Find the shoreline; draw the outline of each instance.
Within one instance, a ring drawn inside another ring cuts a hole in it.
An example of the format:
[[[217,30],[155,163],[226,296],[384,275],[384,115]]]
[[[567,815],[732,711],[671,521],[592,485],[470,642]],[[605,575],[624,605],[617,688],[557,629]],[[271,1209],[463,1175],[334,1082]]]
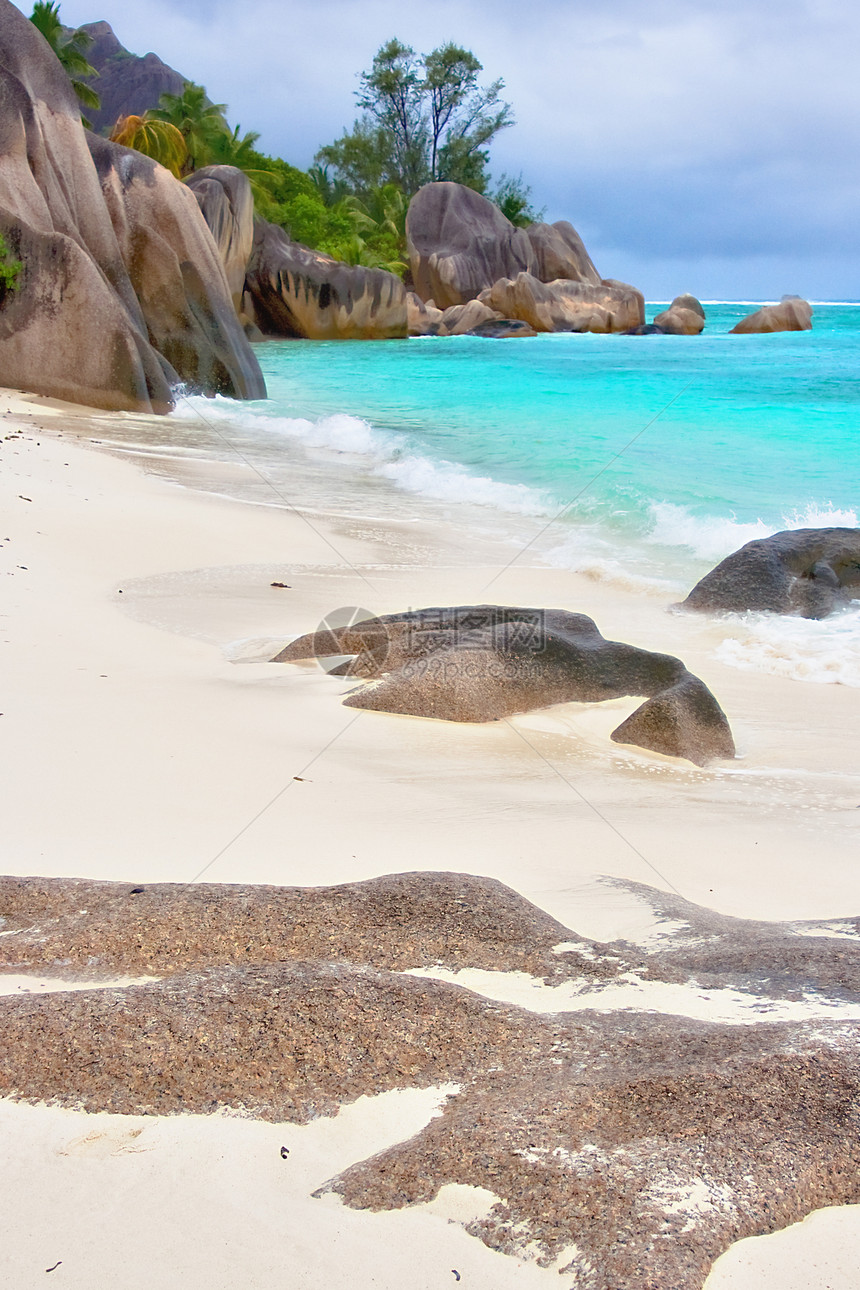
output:
[[[592,616],[605,637],[676,654],[711,687],[730,719],[743,757],[705,770],[609,741],[608,734],[637,700],[549,709],[500,725],[464,727],[375,713],[355,715],[338,701],[353,685],[307,665],[276,667],[263,661],[338,605],[371,603],[372,612],[474,601],[474,587],[492,576],[492,543],[481,544],[481,568],[446,561],[446,547],[420,517],[414,522],[329,520],[196,492],[93,444],[87,411],[7,392],[0,403],[4,438],[0,448],[6,595],[0,637],[7,683],[3,701],[6,873],[151,882],[240,882],[322,887],[407,870],[450,869],[497,878],[582,935],[601,940],[646,938],[660,923],[640,902],[598,883],[603,874],[671,890],[725,914],[760,919],[839,919],[860,909],[860,877],[856,870],[860,761],[855,745],[860,691],[738,671],[713,659],[720,633],[708,620],[669,614],[660,594],[624,590],[558,569],[515,565],[492,589],[502,604],[561,604]],[[475,1275],[498,1285],[558,1284],[557,1274],[502,1258],[448,1224],[444,1235],[475,1251]],[[27,1141],[55,1152],[73,1113],[30,1109],[0,1103]],[[412,1212],[370,1216],[380,1232],[390,1218],[407,1247],[427,1219]],[[354,1238],[368,1215],[337,1207]],[[204,1263],[190,1284],[217,1284]],[[102,1188],[123,1161],[99,1165]],[[713,1276],[708,1288],[746,1284]],[[311,1266],[300,1285],[320,1285]],[[183,1179],[182,1151],[169,1156]]]

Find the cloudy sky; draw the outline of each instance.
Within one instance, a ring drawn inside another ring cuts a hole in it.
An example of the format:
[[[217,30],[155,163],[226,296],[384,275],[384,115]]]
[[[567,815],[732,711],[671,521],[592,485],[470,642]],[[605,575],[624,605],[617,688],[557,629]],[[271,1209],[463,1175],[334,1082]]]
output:
[[[229,121],[261,132],[261,147],[305,168],[319,145],[333,139],[354,120],[356,78],[382,42],[395,35],[424,53],[449,39],[473,49],[484,65],[487,79],[502,76],[518,122],[492,148],[492,173],[522,174],[549,220],[569,218],[583,236],[602,274],[633,282],[655,300],[686,290],[706,298],[765,299],[793,291],[817,299],[860,299],[860,74],[860,6],[843,0],[531,0],[422,0],[73,0],[61,0],[61,18],[70,25],[105,18],[125,46],[139,54],[152,49],[183,74],[205,85],[212,100],[227,102]]]

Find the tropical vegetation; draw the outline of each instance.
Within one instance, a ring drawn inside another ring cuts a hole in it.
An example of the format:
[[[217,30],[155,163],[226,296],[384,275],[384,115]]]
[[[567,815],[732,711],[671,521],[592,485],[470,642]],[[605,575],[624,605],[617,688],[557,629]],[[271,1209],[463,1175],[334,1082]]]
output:
[[[97,70],[88,62],[87,53],[93,42],[91,36],[80,28],[71,31],[63,25],[59,17],[59,3],[54,0],[36,0],[30,19],[51,46],[69,78],[80,103],[94,111],[100,107],[100,97],[84,79],[98,76]]]
[[[109,137],[154,158],[180,179],[209,164],[231,164],[249,176],[260,216],[283,227],[293,239],[348,263],[380,266],[402,275],[407,271],[405,220],[410,197],[425,183],[446,178],[466,185],[494,200],[513,223],[524,226],[538,218],[522,178],[503,175],[494,186],[489,173],[489,147],[498,134],[515,123],[511,106],[502,98],[503,80],[481,84],[482,65],[472,52],[449,41],[423,56],[394,38],[379,49],[370,69],[361,74],[356,95],[361,115],[337,141],[320,148],[308,172],[257,150],[259,134],[228,125],[225,104],[211,102],[204,87],[187,80],[180,94],[162,94],[158,107],[117,120]],[[83,30],[70,31],[62,25],[55,0],[37,0],[31,18],[57,53],[82,103],[97,107],[98,98],[81,77],[98,75],[85,58],[91,39]]]

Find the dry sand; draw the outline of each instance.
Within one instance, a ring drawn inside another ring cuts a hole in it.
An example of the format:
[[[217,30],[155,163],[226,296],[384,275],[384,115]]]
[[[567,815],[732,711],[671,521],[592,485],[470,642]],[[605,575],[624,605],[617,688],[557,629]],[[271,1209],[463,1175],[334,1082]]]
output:
[[[155,461],[149,471],[92,447],[107,422],[43,400],[9,394],[0,403],[0,494],[3,840],[5,873],[82,876],[139,882],[194,881],[326,885],[406,870],[452,869],[500,878],[577,932],[602,940],[653,934],[655,917],[638,901],[597,881],[603,874],[635,879],[729,914],[762,919],[835,919],[860,912],[857,833],[860,826],[860,691],[734,670],[713,658],[726,630],[708,620],[667,614],[667,598],[520,562],[484,592],[508,554],[477,542],[474,563],[463,541],[411,526],[358,523],[235,502],[177,487]],[[15,1286],[42,1285],[46,1267],[78,1286],[188,1285],[262,1287],[281,1275],[297,1286],[430,1286],[463,1283],[484,1287],[561,1283],[555,1274],[493,1254],[428,1207],[383,1216],[355,1212],[309,1194],[325,1177],[421,1127],[436,1104],[404,1090],[300,1129],[226,1118],[135,1121],[2,1103],[4,1256],[13,1259]],[[277,667],[264,660],[339,605],[361,605],[381,613],[419,606],[488,600],[514,604],[557,605],[589,613],[605,636],[676,654],[713,689],[732,723],[742,757],[706,770],[609,742],[608,734],[637,702],[564,707],[487,726],[464,727],[344,709],[338,701],[352,686],[312,665]],[[783,1234],[740,1243],[716,1264],[708,1288],[856,1286],[857,1210],[822,1212]],[[492,1197],[449,1197],[456,1218],[484,1213]],[[288,1139],[305,1163],[286,1180],[278,1148]],[[64,1150],[101,1132],[111,1147]]]

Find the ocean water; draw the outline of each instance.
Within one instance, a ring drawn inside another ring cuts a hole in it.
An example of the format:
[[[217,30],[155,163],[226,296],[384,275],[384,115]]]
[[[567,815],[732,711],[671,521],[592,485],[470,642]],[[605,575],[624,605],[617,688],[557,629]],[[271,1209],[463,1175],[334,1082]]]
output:
[[[707,328],[701,337],[632,337],[564,334],[509,341],[434,337],[382,343],[268,342],[257,347],[269,390],[268,401],[241,406],[224,400],[184,400],[171,419],[191,432],[203,417],[225,452],[239,452],[261,472],[257,498],[264,500],[265,480],[288,501],[350,515],[414,516],[418,510],[447,522],[508,536],[512,549],[527,545],[529,557],[590,575],[683,593],[717,561],[749,539],[790,527],[858,524],[860,481],[855,464],[860,435],[860,303],[816,304],[812,332],[733,337],[728,331],[753,304],[706,303]],[[723,648],[724,662],[807,679],[860,685],[860,605],[819,625],[747,615]]]

